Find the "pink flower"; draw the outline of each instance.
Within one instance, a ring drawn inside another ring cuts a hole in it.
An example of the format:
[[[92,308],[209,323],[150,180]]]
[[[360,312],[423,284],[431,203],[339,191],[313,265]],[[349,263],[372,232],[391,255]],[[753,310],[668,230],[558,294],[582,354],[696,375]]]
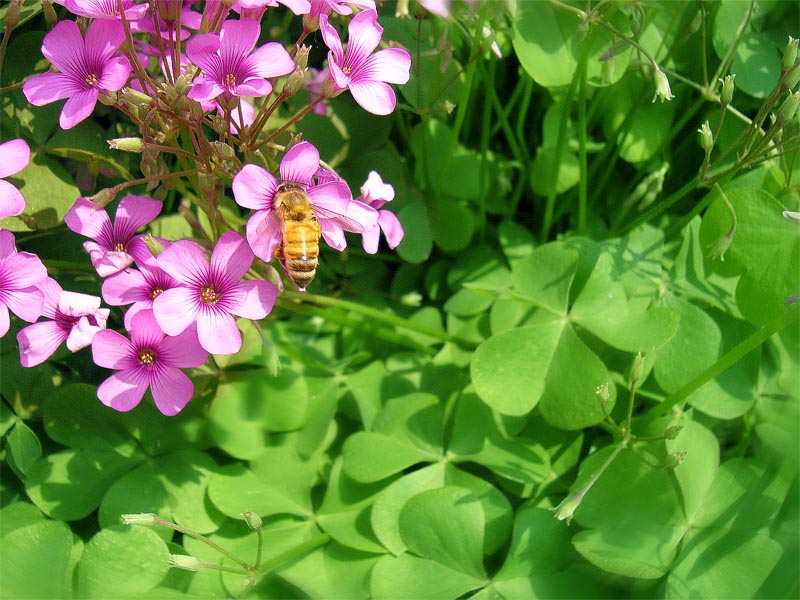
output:
[[[200,345],[212,354],[234,354],[240,350],[242,341],[234,316],[255,320],[263,319],[272,310],[277,294],[277,288],[269,282],[252,280],[240,281],[251,266],[254,256],[244,239],[236,232],[226,232],[219,239],[209,262],[201,248],[192,241],[175,241],[158,256],[158,265],[178,282],[179,286],[166,290],[155,298],[153,305],[154,314],[163,331],[169,335],[179,335],[196,321]]]
[[[333,88],[332,94],[335,95],[348,88],[355,100],[362,108],[374,114],[385,115],[393,112],[397,98],[388,83],[404,84],[408,81],[411,62],[410,54],[406,50],[399,48],[387,48],[372,54],[378,46],[384,29],[377,22],[377,13],[373,10],[365,10],[354,17],[349,24],[348,29],[349,36],[347,50],[343,51],[342,44],[338,32],[329,22],[326,15],[320,15],[320,29],[323,39],[330,50],[328,60]]]
[[[380,230],[384,233],[389,247],[393,249],[398,246],[404,236],[404,229],[394,213],[387,210],[378,210],[388,202],[394,199],[395,193],[393,186],[384,183],[377,172],[371,171],[365,184],[360,188],[361,196],[357,199],[378,211],[378,225],[362,233],[362,244],[365,251],[374,255],[378,249]]]
[[[118,370],[99,386],[97,394],[103,404],[121,412],[129,411],[139,404],[145,392],[150,389],[155,403],[160,412],[170,417],[180,412],[192,397],[194,389],[193,382],[180,369],[198,367],[206,362],[208,353],[200,347],[194,328],[188,329],[176,337],[167,337],[160,329],[151,311],[141,311],[132,319],[131,340],[112,330],[102,330],[95,335],[92,344],[93,361],[101,367]]]
[[[93,296],[62,290],[61,286],[53,279],[47,278],[37,285],[44,297],[42,316],[52,320],[35,323],[20,330],[17,335],[20,353],[20,361],[23,367],[31,367],[41,364],[51,356],[64,341],[71,353],[90,345],[95,334],[105,327],[110,311],[106,308],[100,308],[100,297]]]
[[[316,31],[319,27],[319,18],[322,14],[326,16],[333,12],[340,15],[349,15],[353,13],[353,9],[348,4],[364,9],[376,10],[375,0],[348,0],[346,3],[339,0],[310,0],[310,10],[304,16],[303,25],[309,31]]]
[[[73,14],[94,19],[120,19],[119,6],[118,0],[65,0],[64,5]],[[144,18],[147,14],[148,8],[146,4],[135,4],[134,0],[122,0],[122,6],[125,16],[128,21],[133,21]]]
[[[101,277],[106,277],[120,271],[132,263],[134,252],[148,252],[141,236],[134,236],[135,232],[152,221],[161,212],[162,202],[143,196],[127,196],[122,198],[117,209],[113,226],[104,208],[99,210],[91,200],[82,197],[77,200],[65,217],[65,222],[72,231],[92,239],[83,244],[84,248],[89,254],[93,265]]]
[[[177,281],[159,267],[156,259],[147,250],[143,253],[136,252],[135,260],[140,270],[128,268],[110,276],[104,280],[102,287],[102,294],[104,299],[109,305],[116,306],[132,305],[125,313],[124,322],[125,328],[130,330],[133,316],[143,310],[152,310],[154,299],[163,292],[179,285]]]
[[[98,18],[89,25],[84,41],[76,24],[71,21],[60,21],[44,38],[42,53],[61,73],[49,72],[35,75],[25,82],[23,90],[27,100],[38,107],[61,99],[68,98],[61,112],[59,123],[63,129],[69,129],[85,119],[91,114],[97,101],[100,91],[107,92],[119,90],[126,84],[132,70],[127,58],[114,56],[124,40],[124,32],[121,22]]]
[[[318,150],[308,142],[301,142],[286,152],[280,164],[281,183],[298,183],[308,196],[320,227],[322,236],[331,247],[342,250],[347,246],[344,231],[362,232],[377,224],[377,213],[369,207],[352,202],[349,187],[342,181],[330,180],[318,185],[314,185],[314,177],[321,165]],[[256,256],[268,262],[274,257],[274,252],[283,239],[283,221],[275,207],[279,182],[271,173],[254,164],[247,164],[234,178],[232,186],[236,202],[243,207],[257,210],[246,223],[247,239]]]
[[[22,319],[29,322],[34,322],[41,315],[43,303],[43,293],[35,286],[47,277],[47,270],[38,257],[27,252],[16,252],[14,235],[6,230],[0,230],[0,338],[8,332],[10,325],[9,310]]]
[[[258,22],[248,19],[238,21],[230,20],[223,23],[220,34],[208,33],[195,36],[187,44],[186,52],[191,62],[201,68],[204,74],[196,79],[187,96],[199,102],[208,102],[222,95],[226,102],[235,96],[261,97],[271,93],[272,87],[267,78],[285,75],[295,70],[295,63],[280,43],[268,43],[252,52],[260,34],[260,26]]]
[[[279,7],[279,2],[288,8],[296,15],[304,15],[310,12],[311,6],[309,0],[237,0],[233,6],[233,9],[240,14],[243,19],[252,19],[260,21],[268,7]]]
[[[10,183],[2,180],[2,178],[17,174],[28,165],[30,158],[30,150],[28,145],[23,139],[13,139],[0,145],[0,183],[0,219],[10,216],[19,215],[24,210],[25,201],[21,193]]]

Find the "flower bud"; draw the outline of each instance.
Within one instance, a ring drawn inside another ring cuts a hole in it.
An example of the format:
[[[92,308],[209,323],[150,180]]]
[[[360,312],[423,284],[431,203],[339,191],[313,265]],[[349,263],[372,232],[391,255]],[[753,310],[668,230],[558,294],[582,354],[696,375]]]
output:
[[[171,566],[191,571],[196,571],[203,567],[203,563],[195,557],[188,555],[181,555],[169,554],[169,561]]]
[[[710,153],[712,149],[714,144],[714,140],[712,131],[711,131],[709,122],[710,121],[706,120],[698,131],[700,135],[700,146],[705,150],[706,154]]]
[[[6,12],[5,19],[5,27],[6,31],[11,31],[18,25],[21,10],[22,0],[12,0]]]
[[[120,97],[120,101],[131,107],[148,108],[153,100],[149,95],[129,87],[125,87],[121,92]]]
[[[785,219],[799,223],[800,223],[800,212],[790,211],[783,211],[782,215]]]
[[[157,258],[164,249],[164,245],[157,239],[148,233],[144,236],[143,240],[148,249],[152,255],[152,256]]]
[[[247,524],[251,529],[256,530],[260,530],[263,524],[261,517],[252,510],[249,509],[242,514],[242,515]]]
[[[797,85],[800,80],[800,63],[798,63],[788,72],[784,81],[785,88],[789,90],[793,90]]]
[[[672,94],[668,78],[658,66],[654,65],[655,69],[654,78],[656,86],[656,91],[652,101],[655,102],[656,98],[660,98],[662,103],[666,100],[668,101],[676,97]]]
[[[687,455],[687,451],[679,451],[668,454],[661,466],[666,469],[671,469],[676,467],[683,463]]]
[[[641,352],[638,352],[633,362],[630,375],[630,378],[633,383],[640,381],[643,375],[644,364],[644,360]]]
[[[676,425],[669,427],[665,430],[665,439],[670,440],[675,440],[683,429],[683,425]]]
[[[150,513],[139,513],[137,514],[122,514],[121,516],[123,524],[128,525],[138,525],[150,527],[158,525],[159,518],[156,514]]]
[[[142,149],[142,139],[135,137],[124,137],[122,138],[116,138],[107,140],[110,149],[111,149],[134,153],[141,153]]]
[[[326,98],[332,98],[339,95],[343,90],[336,90],[335,82],[330,76],[324,83],[322,89],[322,95]]]
[[[107,206],[115,199],[117,192],[115,188],[105,188],[94,195],[88,198],[96,204],[96,209],[101,209]]]
[[[734,82],[735,74],[733,75],[728,75],[723,79],[719,79],[722,85],[720,95],[720,101],[723,108],[727,106],[731,103],[735,87]]]
[[[782,67],[784,71],[787,71],[793,67],[797,58],[798,52],[798,39],[789,36],[789,41],[784,52],[782,62]]]
[[[710,245],[709,250],[709,258],[713,260],[719,258],[721,262],[724,262],[724,255],[733,241],[733,232],[730,231],[723,235]]]
[[[283,95],[289,97],[295,95],[300,88],[302,84],[304,76],[304,70],[298,67],[289,75],[284,85],[282,92]]]
[[[597,387],[595,391],[597,400],[604,406],[608,403],[611,397],[608,383],[603,383]]]
[[[45,18],[48,28],[52,29],[58,22],[58,18],[53,7],[51,0],[41,0],[42,7]]]
[[[409,0],[398,0],[395,10],[395,18],[410,18],[409,5]]]
[[[800,105],[800,92],[796,92],[785,99],[778,110],[777,113],[778,120],[781,125],[788,123],[793,119]]]
[[[556,513],[556,518],[561,521],[566,520],[568,525],[570,524],[575,512],[580,505],[585,494],[583,493],[579,493],[575,494],[571,494],[568,496],[554,509]]]
[[[302,69],[306,69],[308,60],[308,56],[310,51],[310,46],[302,45],[299,49],[295,57],[295,63],[298,68]]]

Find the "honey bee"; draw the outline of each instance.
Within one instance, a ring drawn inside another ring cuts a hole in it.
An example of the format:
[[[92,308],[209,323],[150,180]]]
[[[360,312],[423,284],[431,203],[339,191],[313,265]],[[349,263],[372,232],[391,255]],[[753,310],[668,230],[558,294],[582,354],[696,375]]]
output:
[[[279,185],[275,194],[274,207],[282,226],[282,241],[275,251],[275,256],[283,265],[287,275],[300,291],[304,291],[314,278],[318,264],[320,230],[313,204],[302,186],[296,183],[286,182]]]
[[[313,204],[305,189],[299,184],[291,182],[283,182],[278,185],[273,202],[273,207],[282,227],[282,241],[275,251],[275,257],[281,262],[287,275],[299,291],[304,291],[314,278],[318,267],[319,241],[322,234],[318,218],[334,220],[347,231],[363,232],[364,226],[357,221],[343,214]]]

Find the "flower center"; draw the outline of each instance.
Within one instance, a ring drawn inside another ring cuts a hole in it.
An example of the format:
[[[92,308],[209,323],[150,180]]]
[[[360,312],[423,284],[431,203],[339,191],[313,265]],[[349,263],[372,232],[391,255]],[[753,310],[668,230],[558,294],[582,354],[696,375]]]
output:
[[[91,73],[87,74],[84,81],[91,87],[93,87],[97,84],[98,80],[98,78],[95,74]]]
[[[160,287],[156,287],[152,289],[151,288],[150,295],[149,293],[151,299],[153,300],[164,291],[164,289]]]
[[[117,242],[114,246],[114,251],[121,252],[125,252],[127,251],[125,245],[121,242]]]
[[[233,73],[227,73],[225,76],[225,83],[226,87],[235,87],[237,84],[236,79],[236,75]]]
[[[349,76],[351,73],[351,67],[347,66],[346,66],[342,68],[343,73]]]
[[[219,295],[213,287],[209,286],[206,286],[201,289],[200,294],[200,298],[203,303],[212,305],[216,305],[219,300]]]
[[[140,362],[143,366],[147,366],[152,364],[155,362],[156,356],[155,351],[149,348],[141,349],[138,353],[138,358]]]

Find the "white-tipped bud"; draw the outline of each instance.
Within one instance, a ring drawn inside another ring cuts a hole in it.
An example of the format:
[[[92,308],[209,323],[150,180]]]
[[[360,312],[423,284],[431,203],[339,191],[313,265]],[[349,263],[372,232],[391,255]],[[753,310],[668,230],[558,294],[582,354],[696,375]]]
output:
[[[672,93],[668,78],[659,67],[655,66],[654,79],[656,86],[656,90],[652,102],[655,102],[656,98],[660,98],[661,102],[672,100],[675,97]]]
[[[171,566],[190,571],[196,571],[203,567],[203,563],[195,557],[188,555],[181,555],[169,554],[169,561]]]
[[[139,513],[137,514],[122,514],[121,517],[123,524],[128,525],[138,525],[150,527],[158,525],[159,517],[152,513]]]
[[[111,149],[134,153],[141,153],[142,149],[142,139],[135,137],[124,137],[122,138],[116,138],[107,140],[110,149]]]

